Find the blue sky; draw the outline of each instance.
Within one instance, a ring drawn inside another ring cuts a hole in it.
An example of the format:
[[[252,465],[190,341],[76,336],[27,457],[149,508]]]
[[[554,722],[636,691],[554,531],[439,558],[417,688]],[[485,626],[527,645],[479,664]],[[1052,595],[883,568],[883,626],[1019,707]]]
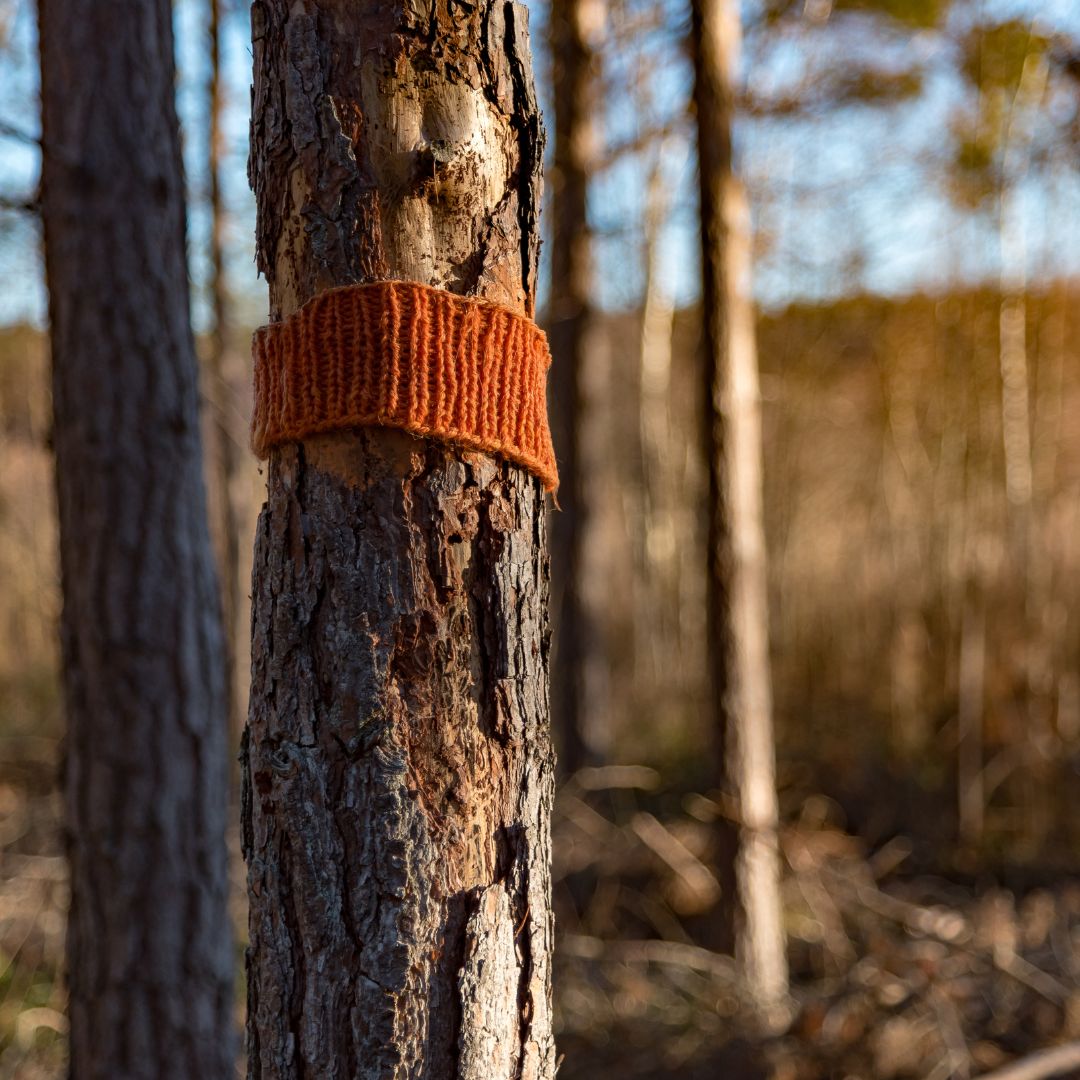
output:
[[[845,35],[804,34],[747,51],[746,73],[751,89],[774,88],[810,64],[843,64],[861,51],[889,49],[924,60],[932,74],[918,101],[887,109],[854,107],[807,120],[745,122],[738,131],[741,159],[762,239],[754,289],[764,306],[832,296],[857,289],[897,293],[995,277],[999,270],[997,234],[991,220],[954,212],[932,166],[946,144],[950,115],[959,105],[959,88],[933,35],[859,35],[858,29]],[[253,209],[245,172],[250,70],[246,4],[226,0],[225,62],[228,158],[225,193],[228,210],[229,274],[241,317],[254,324],[265,316],[265,288],[255,275],[252,245]],[[679,40],[685,29],[681,6],[669,0],[667,25],[635,37],[610,58],[611,77],[625,77],[637,63],[650,70],[648,100],[617,94],[605,113],[605,139],[622,144],[657,122],[679,120],[689,91],[691,73]],[[647,166],[638,158],[625,158],[598,178],[591,193],[590,214],[597,233],[597,294],[606,307],[625,307],[638,302],[642,280],[640,228]],[[203,322],[207,219],[203,208],[206,70],[205,5],[197,0],[177,0],[178,106],[182,118],[189,186],[189,250],[196,326]],[[1049,177],[1035,176],[1017,190],[1016,205],[1026,238],[1025,276],[1031,281],[1061,273],[1080,274],[1080,249],[1072,223],[1080,219],[1080,194],[1074,150]],[[660,244],[663,282],[678,303],[694,300],[698,279],[694,163],[689,127],[683,122],[667,143],[662,168],[672,207]],[[0,132],[11,128],[30,135],[37,133],[35,12],[29,0],[0,0]],[[0,211],[0,323],[43,320],[45,307],[36,223],[24,215]],[[13,198],[33,191],[38,169],[37,150],[18,138],[0,133],[0,193]],[[1037,5],[1046,26],[1080,36],[1080,5],[1068,0]],[[987,0],[980,7],[988,17],[1031,16],[1036,0]],[[532,0],[538,72],[546,71],[543,43],[545,7]],[[624,12],[641,0],[625,0]]]

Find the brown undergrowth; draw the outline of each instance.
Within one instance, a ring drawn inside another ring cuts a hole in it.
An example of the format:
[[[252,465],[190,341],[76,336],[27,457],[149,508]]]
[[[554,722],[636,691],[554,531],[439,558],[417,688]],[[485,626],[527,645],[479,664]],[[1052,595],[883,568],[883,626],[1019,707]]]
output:
[[[793,1019],[779,1034],[761,1033],[745,1010],[735,965],[707,948],[716,890],[711,856],[718,803],[702,794],[673,797],[657,790],[659,777],[646,768],[612,768],[581,773],[561,789],[555,820],[556,896],[560,943],[555,982],[562,1080],[595,1075],[600,1067],[624,1078],[760,1078],[764,1080],[962,1080],[991,1075],[1006,1064],[1080,1037],[1080,883],[1069,881],[1016,893],[987,880],[960,885],[941,876],[905,873],[912,846],[900,836],[872,850],[841,827],[838,810],[829,800],[812,796],[783,831],[784,895],[792,975]],[[1073,1070],[1031,1075],[1080,1076],[1079,1054]]]

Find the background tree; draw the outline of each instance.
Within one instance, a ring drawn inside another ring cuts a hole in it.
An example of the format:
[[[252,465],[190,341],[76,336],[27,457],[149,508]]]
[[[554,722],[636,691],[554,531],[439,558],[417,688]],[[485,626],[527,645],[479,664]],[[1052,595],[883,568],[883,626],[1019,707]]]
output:
[[[547,571],[544,500],[539,482],[515,466],[387,429],[367,428],[312,438],[272,453],[255,557],[252,698],[244,761],[244,846],[250,872],[249,1067],[252,1077],[551,1078],[554,1069],[549,976],[551,942],[549,842],[552,766],[547,713]],[[531,314],[535,301],[542,136],[533,87],[524,7],[492,0],[468,8],[364,7],[338,0],[317,6],[264,0],[253,7],[254,87],[250,171],[258,206],[258,259],[270,286],[270,317],[285,318],[316,293],[333,286],[399,277],[493,300]]]
[[[587,388],[588,335],[594,295],[591,240],[587,209],[590,178],[598,166],[600,138],[599,56],[596,47],[604,25],[604,0],[553,0],[548,17],[555,123],[551,207],[551,289],[546,318],[554,362],[552,382],[552,426],[560,468],[559,510],[552,517],[553,585],[556,633],[553,662],[553,720],[559,739],[559,761],[569,774],[598,757],[594,714],[591,718],[585,693],[589,659],[596,652],[599,627],[591,618],[582,578],[589,503],[582,457]]]
[[[197,368],[188,312],[182,168],[173,90],[172,7],[167,1],[43,3],[40,8],[43,141],[42,199],[51,326],[54,426],[64,602],[61,622],[67,726],[64,796],[71,888],[68,947],[71,1072],[85,1078],[192,1076],[223,1078],[233,1075],[231,934],[228,916],[225,835],[227,768],[223,643],[201,472]]]
[[[242,650],[238,649],[243,595],[240,566],[240,529],[234,494],[238,474],[241,439],[236,423],[236,409],[230,340],[233,324],[226,264],[226,241],[227,213],[224,200],[225,86],[222,55],[224,24],[221,0],[209,0],[207,34],[209,45],[209,76],[207,88],[207,126],[206,161],[210,230],[208,246],[211,321],[206,342],[205,379],[211,422],[208,433],[212,533],[215,541],[220,575],[226,652],[229,726],[238,739],[243,725],[246,678],[236,671]]]
[[[1061,751],[1054,729],[1054,660],[1043,614],[1051,600],[1050,562],[1038,529],[1039,503],[1049,495],[1045,481],[1037,487],[1036,414],[1038,386],[1033,373],[1029,287],[1029,242],[1019,203],[1033,174],[1051,171],[1063,144],[1068,145],[1065,126],[1074,117],[1065,100],[1074,98],[1073,88],[1055,58],[1072,48],[1067,38],[1056,42],[1041,19],[979,20],[956,35],[955,46],[964,95],[953,117],[946,187],[959,204],[978,216],[987,216],[996,235],[999,305],[996,349],[1004,496],[1009,529],[1008,552],[1000,562],[1002,575],[1016,582],[1028,617],[1022,646],[1015,652],[1014,675],[1026,715],[1016,741],[1016,756],[1027,764],[1027,827],[1036,843],[1045,838],[1051,813],[1048,765]],[[970,843],[982,842],[987,792],[982,755],[984,712],[978,693],[979,680],[972,678],[962,700],[978,704],[965,710],[957,757],[958,823],[961,835]],[[972,548],[967,556],[968,593],[979,597],[996,569]],[[983,626],[966,618],[961,627],[960,658],[979,658]]]
[[[707,554],[707,641],[712,673],[716,735],[721,758],[722,786],[732,793],[737,830],[720,855],[722,943],[740,954],[749,988],[764,1008],[776,1008],[787,992],[787,970],[779,886],[778,813],[775,776],[769,648],[767,572],[762,503],[762,442],[752,294],[749,206],[734,168],[732,137],[736,95],[735,80],[740,34],[737,0],[695,0],[692,10],[695,71],[694,100],[698,129],[705,368],[705,455],[709,474]]]

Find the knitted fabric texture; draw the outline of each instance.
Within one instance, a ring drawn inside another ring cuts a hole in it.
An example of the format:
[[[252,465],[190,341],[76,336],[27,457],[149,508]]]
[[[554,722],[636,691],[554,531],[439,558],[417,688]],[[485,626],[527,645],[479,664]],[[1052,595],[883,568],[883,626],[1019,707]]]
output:
[[[493,303],[410,282],[390,281],[332,289],[316,296],[287,319],[258,329],[253,342],[255,399],[252,426],[252,449],[263,458],[272,447],[322,432],[366,425],[390,426],[466,448],[497,454],[524,467],[539,477],[548,491],[557,488],[558,479],[546,408],[545,383],[550,356],[544,332],[529,319]]]

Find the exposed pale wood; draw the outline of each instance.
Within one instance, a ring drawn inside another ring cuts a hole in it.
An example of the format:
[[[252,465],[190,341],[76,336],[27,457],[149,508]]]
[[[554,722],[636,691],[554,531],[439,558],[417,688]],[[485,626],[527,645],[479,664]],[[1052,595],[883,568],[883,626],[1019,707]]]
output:
[[[268,464],[268,499],[259,524],[254,571],[252,697],[244,761],[244,840],[250,887],[249,1074],[252,1078],[538,1078],[553,1076],[549,820],[553,790],[547,695],[548,638],[544,500],[539,482],[516,467],[384,428],[321,436],[275,453]],[[325,287],[392,277],[411,279],[531,311],[534,307],[541,139],[523,6],[487,0],[471,7],[256,1],[253,10],[254,70],[251,177],[257,195],[259,263],[269,282],[271,316],[282,318]]]

